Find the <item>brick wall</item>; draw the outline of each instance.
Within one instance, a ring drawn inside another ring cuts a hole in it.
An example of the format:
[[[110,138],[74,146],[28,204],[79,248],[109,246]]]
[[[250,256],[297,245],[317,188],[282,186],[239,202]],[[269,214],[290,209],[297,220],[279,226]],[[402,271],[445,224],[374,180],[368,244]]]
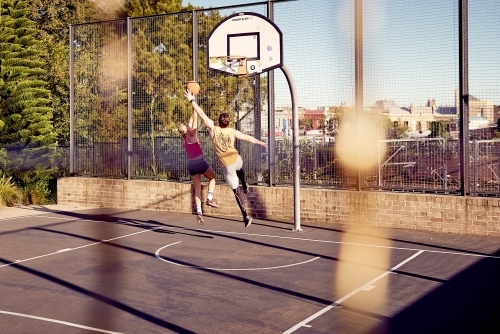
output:
[[[305,189],[300,189],[301,223],[336,223],[456,233],[500,236],[500,199],[494,198],[462,197],[428,194],[377,192],[364,192],[337,190]],[[165,211],[188,213],[194,212],[193,186],[189,183],[181,183],[157,181],[127,180],[75,177],[59,178],[57,195],[59,204],[76,204],[95,207],[118,208]],[[256,218],[289,222],[293,222],[293,188],[256,186],[252,186],[247,196],[249,213]],[[216,185],[215,197],[221,208],[216,209],[203,205],[204,214],[240,217],[240,213],[231,189],[225,185]],[[207,185],[203,184],[202,201],[206,199]]]

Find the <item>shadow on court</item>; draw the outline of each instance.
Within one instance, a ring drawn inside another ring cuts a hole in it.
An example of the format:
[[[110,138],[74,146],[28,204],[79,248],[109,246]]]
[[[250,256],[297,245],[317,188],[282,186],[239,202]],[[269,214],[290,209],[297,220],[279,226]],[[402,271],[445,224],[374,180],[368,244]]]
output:
[[[438,288],[402,310],[391,318],[384,318],[382,322],[371,334],[394,333],[500,333],[500,287],[498,283],[500,276],[500,259],[484,258],[444,283]],[[397,271],[398,274],[406,275],[405,271]],[[500,257],[500,252],[498,251],[492,255]]]
[[[425,251],[421,256],[394,271],[389,278],[389,294],[383,303],[353,304],[352,299],[362,300],[372,292],[366,289],[300,326],[301,321],[329,307],[343,296],[334,291],[339,260],[376,276],[389,269],[375,264],[340,258],[338,253],[345,227],[338,225],[303,225],[304,233],[290,232],[294,225],[289,223],[257,220],[246,230],[239,219],[206,217],[206,224],[200,227],[192,215],[150,211],[95,209],[78,212],[44,210],[44,215],[1,221],[0,226],[0,320],[3,333],[79,333],[81,328],[94,332],[119,333],[282,333],[296,326],[292,333],[491,333],[500,331],[500,289],[497,283],[500,272],[499,240],[494,238],[395,230],[389,236],[392,251],[390,267],[406,259],[417,251]],[[358,228],[355,233],[363,240],[363,247],[380,247],[386,234],[370,228]],[[351,290],[357,289],[359,282],[353,277]],[[466,262],[458,255],[467,253]]]

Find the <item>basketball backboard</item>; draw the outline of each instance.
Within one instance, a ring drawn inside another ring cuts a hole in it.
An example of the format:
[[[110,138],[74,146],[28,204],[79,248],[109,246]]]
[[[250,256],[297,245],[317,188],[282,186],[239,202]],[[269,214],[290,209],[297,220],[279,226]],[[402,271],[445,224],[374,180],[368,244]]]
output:
[[[207,68],[211,70],[217,71],[232,75],[241,76],[254,75],[274,69],[283,65],[282,42],[282,34],[279,28],[271,21],[266,17],[256,13],[237,13],[227,17],[216,25],[207,38]]]

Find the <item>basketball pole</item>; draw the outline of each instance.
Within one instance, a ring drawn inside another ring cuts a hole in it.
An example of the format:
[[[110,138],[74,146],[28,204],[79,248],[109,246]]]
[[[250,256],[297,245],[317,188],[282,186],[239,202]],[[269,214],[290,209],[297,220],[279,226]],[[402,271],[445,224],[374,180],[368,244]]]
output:
[[[299,232],[303,230],[301,229],[300,216],[300,167],[299,144],[299,125],[298,108],[296,100],[297,95],[295,85],[290,73],[286,66],[284,64],[280,67],[283,72],[285,76],[291,93],[292,107],[292,123],[293,141],[292,139],[293,147],[293,176],[294,210],[294,227],[293,231]]]

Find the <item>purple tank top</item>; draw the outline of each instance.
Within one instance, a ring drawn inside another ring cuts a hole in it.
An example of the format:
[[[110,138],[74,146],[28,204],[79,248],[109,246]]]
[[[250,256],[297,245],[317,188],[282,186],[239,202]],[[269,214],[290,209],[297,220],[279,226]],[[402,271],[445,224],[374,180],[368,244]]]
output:
[[[203,154],[203,152],[200,144],[198,140],[194,143],[188,143],[187,141],[187,137],[183,138],[183,139],[185,150],[187,154],[188,159],[193,159],[198,157]]]

